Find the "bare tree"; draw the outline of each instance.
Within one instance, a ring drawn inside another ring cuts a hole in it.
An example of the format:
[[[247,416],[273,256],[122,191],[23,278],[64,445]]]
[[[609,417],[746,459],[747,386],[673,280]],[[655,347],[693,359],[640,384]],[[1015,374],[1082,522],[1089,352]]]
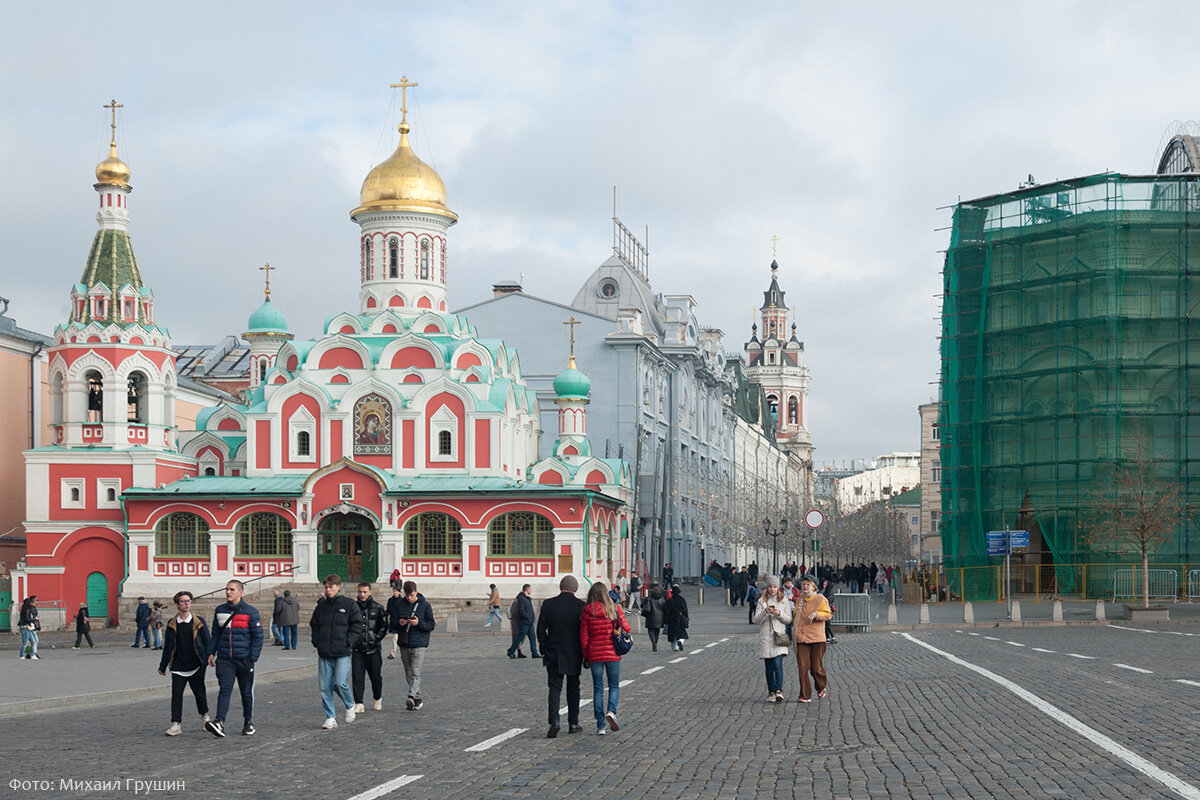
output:
[[[1182,502],[1178,485],[1172,480],[1161,475],[1163,460],[1151,458],[1146,437],[1139,430],[1132,438],[1132,454],[1113,463],[1098,480],[1091,508],[1094,523],[1083,537],[1088,544],[1122,552],[1134,552],[1141,557],[1143,607],[1149,608],[1149,556],[1169,540],[1176,527],[1187,518],[1186,505]]]

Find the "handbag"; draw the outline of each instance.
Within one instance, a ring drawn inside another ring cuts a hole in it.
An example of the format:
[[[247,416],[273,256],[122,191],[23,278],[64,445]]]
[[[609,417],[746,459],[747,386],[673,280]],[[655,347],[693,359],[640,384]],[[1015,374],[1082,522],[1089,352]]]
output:
[[[629,653],[633,645],[633,640],[630,633],[624,631],[617,620],[613,620],[613,627],[614,650],[619,657]]]
[[[790,647],[792,643],[790,637],[786,631],[779,631],[772,626],[772,639],[775,646],[780,647]]]

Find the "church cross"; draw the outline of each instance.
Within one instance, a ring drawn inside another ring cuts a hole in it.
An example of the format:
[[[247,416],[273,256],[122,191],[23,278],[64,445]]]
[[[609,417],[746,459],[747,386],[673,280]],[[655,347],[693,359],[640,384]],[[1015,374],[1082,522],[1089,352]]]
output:
[[[572,316],[571,316],[568,321],[561,323],[570,327],[570,366],[574,366],[574,327],[581,324],[581,321],[577,320]]]
[[[104,107],[110,110],[111,114],[111,138],[110,145],[115,147],[116,109],[125,107],[121,104],[118,104],[113,98],[108,105],[107,103]]]
[[[265,272],[265,299],[268,301],[271,293],[269,284],[270,278],[270,271],[278,269],[273,267],[267,262],[264,266],[259,268],[261,270]]]
[[[777,235],[773,235],[770,239],[772,246],[772,257],[774,261],[776,258],[776,248],[779,238]]]
[[[412,87],[417,87],[419,84],[415,82],[409,82],[406,76],[402,76],[401,83],[388,84],[390,88],[402,88],[402,101],[401,105],[402,119],[402,124],[406,123],[406,116],[407,112],[406,103],[406,89]]]

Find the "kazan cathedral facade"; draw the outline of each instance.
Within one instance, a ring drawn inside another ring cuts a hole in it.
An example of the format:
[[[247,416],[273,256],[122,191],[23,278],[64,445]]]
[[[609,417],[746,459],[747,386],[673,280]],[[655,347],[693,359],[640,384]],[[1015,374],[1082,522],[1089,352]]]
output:
[[[493,582],[508,596],[530,582],[538,595],[554,594],[561,574],[608,580],[628,565],[631,477],[625,461],[593,457],[585,428],[590,381],[571,361],[554,382],[559,428],[553,455],[540,461],[539,403],[523,378],[517,353],[498,340],[482,338],[465,317],[447,313],[447,230],[456,222],[439,175],[413,154],[404,121],[396,151],[367,175],[351,218],[360,226],[360,309],[330,317],[320,338],[297,342],[269,298],[249,318],[250,388],[246,405],[226,401],[198,413],[193,431],[176,429],[175,395],[179,384],[169,333],[157,320],[153,294],[142,278],[128,234],[130,171],[113,144],[96,171],[100,222],[82,279],[72,287],[70,319],[56,328],[48,357],[54,444],[26,452],[28,551],[24,568],[14,571],[14,595],[62,600],[67,610],[86,602],[93,617],[117,618],[119,597],[169,596],[180,588],[206,593],[237,577],[263,585],[318,582],[332,572],[346,581],[385,581],[396,567],[431,597],[480,597]]]

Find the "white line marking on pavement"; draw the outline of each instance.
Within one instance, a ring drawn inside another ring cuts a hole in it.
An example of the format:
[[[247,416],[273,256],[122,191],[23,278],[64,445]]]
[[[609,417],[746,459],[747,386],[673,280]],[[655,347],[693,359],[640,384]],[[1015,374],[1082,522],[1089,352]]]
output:
[[[1057,651],[1042,648],[1038,648],[1034,647],[1036,648],[1031,648],[1035,651],[1043,653],[1056,653]]]
[[[677,658],[672,660],[667,663],[674,664],[679,663],[685,660],[687,660],[687,657],[679,657]]]
[[[635,681],[632,679],[628,679],[619,681],[618,688],[623,688],[628,685]]]
[[[1021,647],[1025,647],[1026,645],[1021,643],[1010,641],[1006,641],[1006,643],[1011,645],[1014,646]]]
[[[402,775],[397,778],[379,785],[359,794],[352,796],[347,800],[373,800],[386,794],[398,788],[413,782],[424,776],[420,775]]]
[[[1149,633],[1157,633],[1158,631],[1147,629],[1139,629],[1126,626],[1122,626],[1110,624],[1106,627],[1114,628],[1112,629]]]
[[[717,646],[719,644],[718,642],[714,642],[705,646],[705,649]]]
[[[467,748],[463,752],[480,752],[485,751],[502,742],[526,732],[529,729],[523,728],[514,728],[495,736]]]
[[[993,641],[1000,641],[997,637],[985,636],[983,638]]]
[[[964,632],[961,630],[957,630],[956,628],[955,632],[961,634]]]
[[[723,643],[728,641],[729,639],[727,636],[726,638],[719,639],[717,643]]]
[[[1200,682],[1183,679],[1176,679],[1175,683],[1176,682],[1188,685],[1200,687]]]
[[[1121,663],[1114,663],[1113,666],[1140,673],[1145,674],[1153,674],[1153,672],[1149,670],[1128,665]]]
[[[1072,653],[1066,653],[1068,656],[1080,659],[1089,660],[1093,660],[1097,657],[1091,656]]]
[[[903,636],[912,642],[978,674],[1002,686],[1040,711],[1147,776],[1157,781],[1188,800],[1200,800],[1200,790],[1135,753],[1108,736],[1089,726],[1062,710],[1004,677],[917,639],[906,632]]]
[[[968,632],[969,635],[975,636],[979,636],[982,635],[976,632]]]
[[[653,667],[640,673],[642,675],[647,675],[652,674],[665,668],[661,665],[659,666]]]

